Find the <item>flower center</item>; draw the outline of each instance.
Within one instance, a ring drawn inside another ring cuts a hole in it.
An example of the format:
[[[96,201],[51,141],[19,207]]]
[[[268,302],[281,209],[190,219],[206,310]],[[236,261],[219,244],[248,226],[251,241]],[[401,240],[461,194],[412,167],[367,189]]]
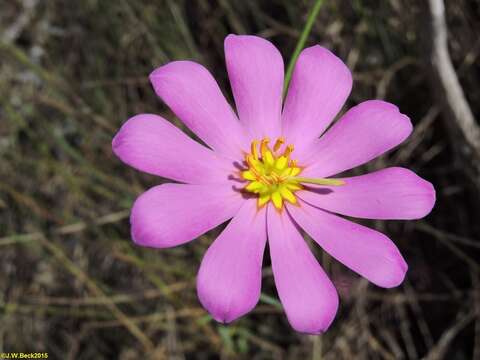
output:
[[[246,185],[245,190],[258,195],[258,206],[261,207],[271,201],[276,208],[282,210],[284,201],[294,204],[298,203],[294,192],[303,189],[302,184],[307,183],[320,185],[333,186],[343,185],[344,181],[336,179],[319,179],[299,177],[298,175],[302,172],[303,168],[298,165],[296,160],[292,160],[290,156],[294,150],[294,146],[290,144],[285,146],[285,138],[281,137],[276,140],[272,150],[269,146],[269,139],[264,137],[261,141],[253,140],[251,144],[251,151],[245,155],[245,160],[247,169],[241,172],[241,177],[250,182]]]

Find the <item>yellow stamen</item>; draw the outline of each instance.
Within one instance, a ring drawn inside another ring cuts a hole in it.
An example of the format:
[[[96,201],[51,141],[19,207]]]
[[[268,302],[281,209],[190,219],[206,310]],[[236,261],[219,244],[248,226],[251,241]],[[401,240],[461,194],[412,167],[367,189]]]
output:
[[[267,185],[262,182],[258,181],[252,181],[246,186],[246,190],[253,192],[257,192],[262,189]]]
[[[268,149],[268,144],[270,140],[269,139],[268,137],[264,137],[261,142],[260,149],[262,157],[263,158],[265,158],[266,151],[270,149]]]
[[[289,144],[285,150],[283,156],[288,157],[289,157],[289,156],[294,150],[294,145],[290,144]]]
[[[272,185],[272,184],[274,181],[274,179],[271,179],[267,177],[264,175],[260,175],[258,178],[260,181],[267,185]]]
[[[277,183],[277,184],[281,182],[282,180],[283,179],[276,174],[277,173],[272,173],[271,176],[275,183]]]
[[[251,144],[251,154],[252,154],[254,159],[257,160],[258,160],[258,141],[254,140]]]
[[[270,166],[273,166],[275,162],[275,159],[271,151],[270,150],[266,150],[265,153],[265,155],[262,155],[264,163],[265,163]]]
[[[280,210],[281,208],[282,210],[283,200],[282,195],[278,191],[271,194],[271,199],[275,207]]]
[[[255,160],[252,155],[248,155],[246,159],[247,162],[251,170],[252,169],[253,169],[257,171],[260,171],[262,168],[261,162],[259,160]]]
[[[282,136],[283,137],[279,137],[276,141],[273,148],[273,149],[276,153],[285,142],[285,138]]]
[[[303,187],[299,184],[291,183],[287,183],[285,186],[290,190],[293,192],[294,191],[295,191],[303,189]]]
[[[298,167],[295,167],[291,168],[291,176],[295,177],[297,175],[301,172],[301,169]]]
[[[277,139],[272,151],[268,145],[270,140],[266,137],[260,141],[254,140],[251,144],[251,152],[244,157],[248,168],[240,172],[242,178],[248,182],[244,189],[258,196],[257,205],[261,207],[271,201],[276,209],[282,210],[285,202],[295,204],[299,203],[294,192],[304,189],[303,184],[313,184],[327,186],[338,186],[346,184],[344,180],[300,177],[298,175],[303,171],[303,167],[299,166],[296,160],[291,160],[290,156],[294,150],[294,146],[290,144],[284,150],[283,154],[278,153],[285,141],[283,137]]]
[[[294,204],[297,202],[295,195],[293,194],[291,190],[289,190],[287,186],[281,186],[280,189],[280,193],[284,199],[285,199],[291,203]]]
[[[242,171],[242,175],[243,179],[244,179],[252,181],[256,180],[257,177],[254,170],[248,170],[246,171]]]
[[[287,167],[288,163],[288,158],[284,156],[280,156],[276,161],[275,164],[275,168],[279,170],[283,170]]]
[[[267,203],[270,199],[271,198],[270,194],[266,193],[268,194],[260,195],[258,198],[257,203],[259,207],[261,207]]]

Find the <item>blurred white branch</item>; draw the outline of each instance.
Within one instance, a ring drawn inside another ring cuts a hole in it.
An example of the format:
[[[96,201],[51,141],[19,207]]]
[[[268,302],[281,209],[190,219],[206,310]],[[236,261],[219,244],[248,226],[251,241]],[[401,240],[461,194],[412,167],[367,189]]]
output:
[[[445,9],[443,0],[428,0],[429,15],[431,19],[430,26],[431,45],[430,50],[430,60],[434,77],[435,86],[441,98],[442,104],[448,115],[458,128],[473,152],[473,156],[480,161],[480,129],[466,100],[455,71],[448,50],[447,33],[447,27],[445,19]]]
[[[6,43],[11,43],[15,41],[20,35],[24,28],[28,26],[32,17],[35,13],[35,9],[38,3],[38,0],[23,0],[22,3],[23,7],[23,11],[13,24],[9,27],[3,32],[2,40]]]

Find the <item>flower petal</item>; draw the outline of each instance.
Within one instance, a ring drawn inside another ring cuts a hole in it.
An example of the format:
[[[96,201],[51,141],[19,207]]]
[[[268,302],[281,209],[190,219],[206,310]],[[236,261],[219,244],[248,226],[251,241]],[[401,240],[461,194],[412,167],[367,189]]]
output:
[[[301,206],[288,206],[288,210],[294,219],[325,251],[351,269],[366,278],[373,283],[379,286],[388,288],[398,286],[403,280],[408,267],[396,246],[390,239],[378,231],[365,227],[301,202]]]
[[[282,56],[272,43],[266,40],[255,36],[239,35],[228,35],[224,44],[227,69],[240,121],[245,124],[246,128],[250,131],[250,135],[257,138],[261,138],[265,136],[275,137],[280,134],[280,124],[282,100],[282,92],[284,76],[284,68]]]
[[[306,202],[317,207],[340,214],[359,218],[380,219],[403,219],[408,220],[422,218],[430,212],[435,202],[435,191],[431,183],[424,180],[408,169],[397,167],[393,167],[356,177],[343,178],[345,185],[332,187],[324,186],[307,191],[298,192],[297,195]]]
[[[408,137],[412,130],[412,124],[407,116],[399,112],[398,108],[392,104],[378,100],[370,100],[362,103],[352,108],[319,139],[299,156],[299,162],[306,167],[301,175],[305,177],[325,177],[333,175],[360,165],[373,159],[396,146]]]
[[[278,293],[290,323],[295,330],[306,333],[317,334],[326,330],[334,319],[338,306],[338,297],[335,288],[311,252],[305,241],[300,234],[298,229],[286,211],[280,213],[270,206],[267,215],[267,221],[269,244],[274,278]]]
[[[157,94],[185,124],[209,146],[227,156],[236,159],[242,155],[241,150],[248,149],[249,144],[243,129],[235,114],[226,100],[216,82],[208,70],[199,64],[189,61],[174,61],[156,69],[150,76],[151,82]]]
[[[233,190],[230,184],[202,185],[170,184],[163,184],[150,189],[138,197],[133,206],[130,219],[133,241],[139,245],[158,248],[163,248],[176,246],[192,240],[233,217],[240,207],[244,200],[239,193]]]
[[[260,295],[261,285],[261,272],[263,255],[267,237],[265,208],[257,212],[255,200],[250,200],[245,203],[226,228],[208,249],[202,261],[197,280],[197,292],[202,305],[212,314],[213,318],[220,322],[227,323],[236,319],[250,311],[257,303]]]
[[[288,143],[295,143],[298,152],[302,146],[323,133],[341,109],[350,93],[352,86],[352,76],[350,71],[343,61],[328,50],[317,45],[304,49],[301,53],[296,63],[286,99],[282,116],[283,131]]]
[[[121,128],[114,138],[112,144],[113,152],[125,163],[137,169],[148,173],[183,182],[192,183],[214,183],[227,181],[234,168],[233,164],[229,161],[191,139],[177,128],[160,116],[149,114],[141,114],[129,119]]]

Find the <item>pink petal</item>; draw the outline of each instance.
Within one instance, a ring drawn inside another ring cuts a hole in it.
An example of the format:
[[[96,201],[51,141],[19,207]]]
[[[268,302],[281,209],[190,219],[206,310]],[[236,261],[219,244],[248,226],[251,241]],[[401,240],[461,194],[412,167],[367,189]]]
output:
[[[282,56],[276,48],[268,41],[259,37],[242,35],[228,35],[224,44],[227,69],[240,121],[249,129],[251,136],[258,138],[266,136],[275,137],[280,134],[280,124],[282,100],[282,92],[284,76],[284,68]]]
[[[316,138],[321,135],[341,109],[345,102],[352,88],[352,76],[350,71],[341,59],[328,50],[317,45],[304,49],[301,53],[296,63],[286,99],[282,116],[283,124],[283,131],[288,143],[294,143],[298,150],[310,140]]]
[[[157,69],[150,75],[150,79],[157,94],[187,126],[207,144],[214,149],[236,160],[241,155],[241,149],[248,149],[249,144],[243,129],[236,116],[220,90],[216,82],[208,70],[195,62],[187,61],[174,61]]]
[[[244,201],[240,194],[232,189],[230,184],[204,185],[164,184],[150,189],[138,197],[133,206],[130,219],[133,239],[138,245],[159,248],[163,248],[177,246],[192,240],[209,230],[221,224],[234,216]]]
[[[357,224],[309,205],[302,201],[299,206],[288,206],[288,210],[294,219],[325,251],[351,269],[375,284],[379,286],[388,288],[398,286],[403,280],[408,267],[394,243],[387,237],[381,233],[366,227]]]
[[[307,167],[301,175],[307,177],[327,177],[363,164],[377,157],[396,146],[408,137],[412,130],[412,124],[407,116],[400,113],[397,107],[387,102],[376,100],[370,100],[362,103],[352,108],[319,139],[299,156],[300,163]]]
[[[148,173],[183,182],[192,183],[208,183],[225,182],[235,170],[233,163],[217,155],[212,151],[194,141],[173,125],[159,116],[150,114],[141,114],[129,119],[121,128],[114,138],[112,144],[113,151],[123,162],[137,169]]]
[[[435,202],[435,191],[431,183],[424,180],[408,169],[397,167],[393,167],[360,176],[345,178],[345,185],[341,186],[316,188],[311,191],[304,191],[297,193],[303,200],[317,207],[340,214],[359,218],[380,219],[418,219],[427,215],[433,207]]]
[[[335,288],[315,258],[286,211],[279,213],[271,205],[268,209],[267,221],[269,244],[274,278],[278,293],[290,323],[295,330],[306,333],[317,334],[327,330],[334,318],[338,307],[338,297]]]
[[[265,209],[257,211],[255,201],[249,200],[243,206],[226,228],[208,249],[202,261],[197,280],[197,289],[199,298],[203,306],[212,314],[213,318],[222,323],[228,323],[249,312],[257,303],[260,295],[261,285],[261,273],[263,254],[267,237]]]

